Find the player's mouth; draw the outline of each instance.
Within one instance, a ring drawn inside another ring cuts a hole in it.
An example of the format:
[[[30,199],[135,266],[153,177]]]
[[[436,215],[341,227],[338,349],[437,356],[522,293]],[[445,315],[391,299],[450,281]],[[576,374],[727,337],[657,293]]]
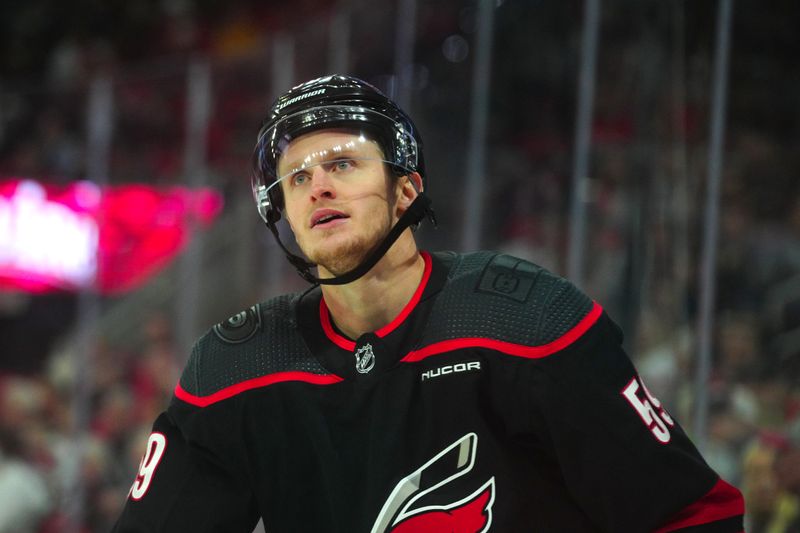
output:
[[[343,212],[331,209],[317,209],[312,215],[310,222],[310,228],[329,228],[337,226],[343,223],[349,216],[344,213]]]

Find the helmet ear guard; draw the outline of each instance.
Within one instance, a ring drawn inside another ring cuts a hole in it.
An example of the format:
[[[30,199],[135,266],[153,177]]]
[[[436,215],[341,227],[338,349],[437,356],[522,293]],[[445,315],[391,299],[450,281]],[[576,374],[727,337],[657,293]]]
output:
[[[268,208],[266,214],[266,220],[267,224],[271,224],[273,225],[277,223],[281,218],[281,213],[280,209],[276,208]]]
[[[430,200],[424,195],[425,173],[421,138],[410,118],[392,101],[373,86],[356,78],[338,75],[331,75],[301,84],[282,95],[274,102],[259,132],[253,157],[252,190],[259,214],[274,236],[290,262],[304,279],[315,284],[345,284],[361,277],[376,264],[407,227],[416,228],[426,215],[436,224]],[[280,240],[277,227],[284,205],[282,192],[277,182],[281,179],[277,169],[279,157],[293,140],[307,133],[333,129],[352,130],[360,132],[377,143],[383,153],[383,159],[396,177],[418,172],[422,182],[422,190],[411,180],[418,195],[391,230],[360,265],[351,271],[333,278],[316,278],[310,271],[314,264],[288,250]]]

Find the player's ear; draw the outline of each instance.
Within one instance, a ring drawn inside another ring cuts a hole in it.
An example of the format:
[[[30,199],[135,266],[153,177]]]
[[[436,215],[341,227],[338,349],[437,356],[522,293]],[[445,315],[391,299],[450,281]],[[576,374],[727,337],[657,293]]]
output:
[[[423,184],[421,176],[418,172],[412,172],[404,176],[399,177],[397,181],[397,196],[398,202],[397,207],[401,209],[403,213],[423,190]]]

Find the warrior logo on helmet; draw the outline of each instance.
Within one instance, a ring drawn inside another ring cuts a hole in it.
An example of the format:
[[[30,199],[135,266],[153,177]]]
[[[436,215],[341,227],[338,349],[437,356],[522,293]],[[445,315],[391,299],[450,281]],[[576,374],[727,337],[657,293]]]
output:
[[[286,106],[313,96],[324,94],[327,91],[324,89],[317,89],[300,95],[289,99],[280,103],[276,105],[278,111]]]
[[[417,470],[403,479],[397,484],[378,515],[371,533],[401,533],[445,531],[456,533],[483,533],[489,531],[492,521],[492,509],[495,498],[495,482],[493,476],[475,491],[456,501],[429,505],[419,505],[421,498],[431,501],[430,494],[435,498],[435,491],[470,472],[474,465],[477,446],[477,434],[469,433],[446,448]]]

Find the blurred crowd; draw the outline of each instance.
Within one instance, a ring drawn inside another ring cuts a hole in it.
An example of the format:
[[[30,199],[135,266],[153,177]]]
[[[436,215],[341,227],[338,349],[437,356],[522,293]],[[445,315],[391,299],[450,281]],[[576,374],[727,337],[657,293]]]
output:
[[[114,102],[111,110],[113,137],[106,176],[93,177],[117,182],[146,181],[153,183],[173,183],[184,175],[183,151],[186,134],[186,70],[193,59],[199,58],[218,66],[214,73],[214,90],[226,94],[214,109],[208,132],[208,162],[220,171],[219,176],[241,173],[241,160],[249,157],[252,117],[261,115],[270,91],[266,75],[254,76],[268,64],[267,52],[279,33],[309,20],[326,21],[330,16],[332,0],[300,0],[289,4],[267,5],[262,2],[240,1],[223,6],[189,0],[156,0],[134,5],[107,4],[90,9],[67,10],[58,2],[43,2],[20,8],[16,16],[4,19],[1,60],[4,72],[21,73],[0,92],[0,175],[33,177],[55,182],[84,178],[92,164],[86,146],[89,83],[104,75],[113,80]],[[47,34],[39,27],[47,17],[66,17],[72,21]],[[39,58],[28,41],[37,29],[42,33]],[[245,148],[235,136],[238,128],[248,132]],[[26,57],[33,65],[18,64]]]
[[[212,183],[227,191],[240,191],[256,128],[271,88],[265,67],[277,30],[322,19],[330,24],[332,1],[302,0],[280,10],[254,2],[235,2],[225,10],[186,0],[161,0],[145,9],[110,7],[106,17],[120,17],[114,31],[96,37],[91,28],[59,34],[41,60],[40,86],[0,90],[0,178],[22,176],[64,183],[87,176],[86,114],[88,81],[103,73],[114,80],[113,140],[107,178],[113,182],[175,183],[183,180],[187,65],[197,56],[211,60],[214,104],[208,127],[207,158]],[[650,94],[642,86],[636,53],[645,53],[658,71],[658,54],[617,31],[600,60],[593,127],[592,175],[587,188],[587,268],[582,285],[626,330],[626,346],[648,386],[692,433],[696,392],[697,318],[708,129],[709,48],[687,49],[679,84],[660,83]],[[719,473],[746,493],[748,531],[771,533],[800,531],[800,195],[798,125],[777,112],[756,121],[752,99],[763,96],[763,78],[748,85],[734,76],[726,144],[717,259],[715,321],[705,457]],[[76,369],[75,346],[54,347],[22,372],[0,366],[0,533],[100,532],[109,530],[133,480],[153,420],[168,402],[186,354],[178,352],[173,334],[179,317],[154,312],[130,319],[141,324],[137,342],[121,346],[99,340],[88,355],[88,369]],[[563,50],[576,50],[578,25],[558,6],[544,16],[523,11],[539,9],[530,3],[519,12],[498,10],[497,57],[516,57],[533,31],[540,35],[540,46],[527,52],[528,61],[497,62],[493,94],[484,242],[492,247],[530,259],[561,274],[565,272],[573,135],[576,61],[564,58]],[[454,1],[439,3],[437,17],[421,3],[415,112],[426,137],[429,162],[433,195],[448,225],[430,239],[458,247],[458,203],[446,201],[453,188],[445,182],[449,165],[464,163],[464,155],[449,148],[467,131],[466,99],[471,70],[459,51],[471,36],[469,12]],[[352,72],[387,72],[393,63],[381,65],[374,49],[363,48],[351,57]],[[760,61],[760,72],[781,72],[780,56],[774,62]],[[12,313],[11,297],[0,296],[2,313]],[[671,53],[660,65],[674,78]],[[316,31],[298,39],[299,54]],[[797,104],[790,99],[781,102],[797,117]],[[442,6],[457,14],[448,24]],[[445,38],[461,32],[463,40]]]
[[[800,532],[800,194],[798,138],[773,135],[734,126],[729,131],[720,207],[710,379],[705,387],[708,403],[703,455],[719,474],[743,490],[747,507],[747,532]],[[698,315],[704,220],[704,187],[707,159],[696,154],[683,154],[678,172],[675,154],[669,145],[650,164],[642,166],[635,140],[622,119],[611,132],[595,123],[592,179],[588,185],[586,267],[582,288],[605,307],[626,333],[626,347],[649,389],[671,409],[691,436],[695,436],[698,358]],[[495,204],[507,207],[496,223],[499,249],[529,259],[558,272],[566,272],[570,175],[553,157],[570,139],[538,134],[522,150],[495,162],[494,174],[508,181],[494,186]],[[520,175],[519,168],[534,172],[535,180]],[[600,100],[601,115],[609,101]]]
[[[53,352],[41,373],[28,375],[6,375],[0,378],[0,523],[0,531],[19,533],[103,532],[111,529],[132,482],[153,421],[168,402],[178,375],[171,320],[163,315],[153,315],[144,322],[140,341],[130,351],[98,341],[88,358],[88,366],[81,372],[76,366],[75,354],[69,349]],[[83,515],[81,523],[75,523],[71,517]]]

